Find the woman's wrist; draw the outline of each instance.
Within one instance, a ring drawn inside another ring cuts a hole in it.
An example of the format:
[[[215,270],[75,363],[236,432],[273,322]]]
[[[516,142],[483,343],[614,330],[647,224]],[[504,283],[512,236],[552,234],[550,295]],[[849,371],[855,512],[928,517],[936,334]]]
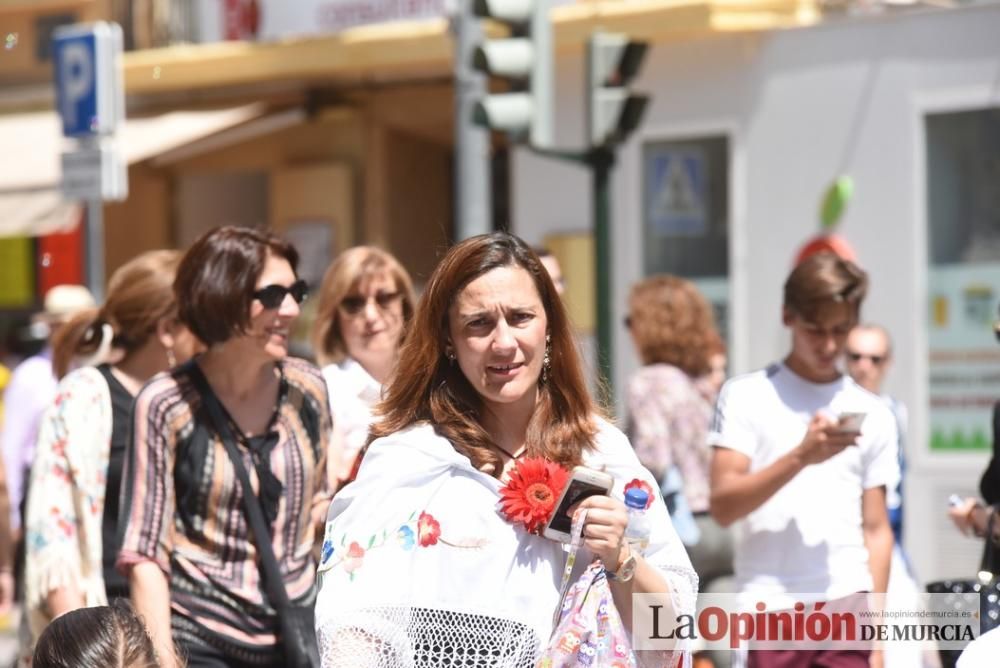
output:
[[[988,508],[983,506],[977,501],[970,509],[967,516],[968,523],[971,528],[974,535],[981,538],[985,537],[990,515],[993,511],[992,507]]]
[[[627,541],[623,541],[619,547],[617,553],[611,563],[605,565],[606,569],[613,573],[617,573],[630,554],[630,547]]]

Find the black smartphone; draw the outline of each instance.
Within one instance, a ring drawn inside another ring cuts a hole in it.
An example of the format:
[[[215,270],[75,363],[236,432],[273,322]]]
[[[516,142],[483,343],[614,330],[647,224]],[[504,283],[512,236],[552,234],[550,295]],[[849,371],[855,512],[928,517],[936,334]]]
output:
[[[608,495],[613,487],[613,478],[607,473],[580,466],[574,468],[569,482],[564,490],[548,523],[542,534],[547,538],[563,542],[569,542],[571,537],[572,517],[567,514],[568,510],[576,504],[593,495]]]

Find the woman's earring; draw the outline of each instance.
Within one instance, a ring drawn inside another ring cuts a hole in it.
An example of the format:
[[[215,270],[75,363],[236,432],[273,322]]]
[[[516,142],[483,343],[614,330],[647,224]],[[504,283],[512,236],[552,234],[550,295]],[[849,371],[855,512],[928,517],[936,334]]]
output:
[[[551,358],[550,354],[551,346],[551,338],[550,334],[546,334],[546,346],[543,358],[540,380],[543,384],[548,380],[551,364]]]
[[[169,367],[173,368],[177,365],[177,361],[172,349],[173,348],[166,348],[166,354]]]
[[[445,355],[448,360],[450,364],[454,365],[456,360],[456,356],[453,350],[449,348],[446,350]]]

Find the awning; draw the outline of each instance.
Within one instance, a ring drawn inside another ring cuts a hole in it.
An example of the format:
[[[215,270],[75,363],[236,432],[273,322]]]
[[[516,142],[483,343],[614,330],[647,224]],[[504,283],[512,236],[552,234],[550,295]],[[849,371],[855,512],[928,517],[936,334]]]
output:
[[[0,146],[4,147],[5,159],[0,161],[0,237],[41,235],[71,229],[81,220],[80,204],[63,200],[59,190],[61,176],[60,155],[70,143],[62,137],[59,117],[54,111],[0,116]],[[265,116],[266,107],[260,103],[234,108],[206,111],[177,111],[153,117],[128,119],[121,129],[118,142],[129,165],[175,151]]]

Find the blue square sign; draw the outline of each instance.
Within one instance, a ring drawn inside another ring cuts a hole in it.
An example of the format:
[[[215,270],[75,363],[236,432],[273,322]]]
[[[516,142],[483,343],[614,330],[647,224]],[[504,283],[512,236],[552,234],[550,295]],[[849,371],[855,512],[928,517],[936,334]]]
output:
[[[121,62],[122,41],[121,30],[117,24],[100,22],[92,24],[79,24],[57,28],[53,40],[54,76],[58,109],[62,119],[64,135],[68,137],[82,137],[112,134],[123,116],[123,100]]]

